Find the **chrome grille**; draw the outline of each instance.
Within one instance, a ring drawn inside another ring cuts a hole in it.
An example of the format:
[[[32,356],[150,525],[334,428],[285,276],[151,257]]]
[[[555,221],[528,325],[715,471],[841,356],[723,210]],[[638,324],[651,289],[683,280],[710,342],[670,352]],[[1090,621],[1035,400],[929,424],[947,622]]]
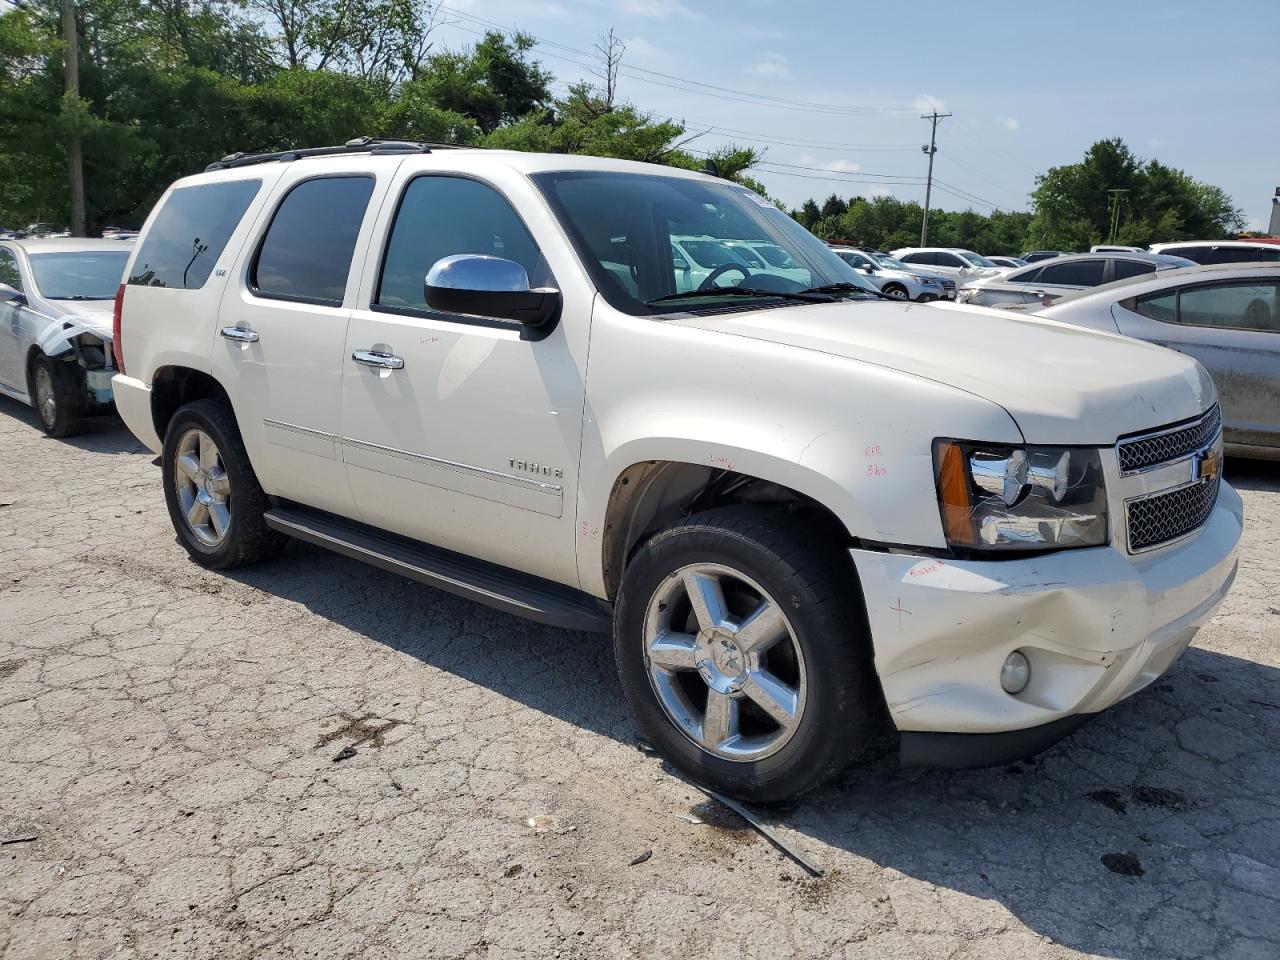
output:
[[[1220,485],[1220,472],[1212,476],[1166,492],[1130,501],[1126,504],[1129,547],[1129,551],[1137,551],[1153,547],[1176,539],[1197,529],[1207,521],[1215,505]]]
[[[945,277],[941,279],[942,286],[947,290],[954,290],[956,286],[955,280]]]
[[[1215,438],[1221,426],[1220,406],[1216,405],[1192,423],[1165,428],[1159,431],[1128,439],[1122,439],[1117,446],[1120,467],[1122,474],[1132,473],[1187,457],[1209,445]]]

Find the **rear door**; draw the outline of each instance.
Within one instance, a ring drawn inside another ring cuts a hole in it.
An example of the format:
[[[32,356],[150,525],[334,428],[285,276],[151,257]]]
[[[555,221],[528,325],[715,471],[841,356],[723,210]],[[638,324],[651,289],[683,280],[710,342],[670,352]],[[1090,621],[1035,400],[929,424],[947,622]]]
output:
[[[375,214],[396,166],[368,156],[328,159],[322,164],[296,164],[276,183],[223,298],[212,350],[213,373],[230,393],[244,440],[260,482],[268,493],[345,516],[356,515],[340,450],[342,364],[349,312],[346,299],[357,283]]]
[[[1264,278],[1215,282],[1147,294],[1116,305],[1112,311],[1121,332],[1178,350],[1198,359],[1212,375],[1219,394],[1227,442],[1266,446],[1280,446],[1280,406],[1275,399],[1280,388],[1280,275]]]

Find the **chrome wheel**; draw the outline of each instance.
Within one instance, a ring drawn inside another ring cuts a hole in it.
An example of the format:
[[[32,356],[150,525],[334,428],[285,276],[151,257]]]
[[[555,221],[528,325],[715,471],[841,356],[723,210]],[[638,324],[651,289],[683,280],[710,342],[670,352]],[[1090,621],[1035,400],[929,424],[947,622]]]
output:
[[[663,580],[647,605],[644,627],[645,660],[651,684],[664,711],[681,731],[706,752],[734,761],[758,761],[780,750],[797,731],[806,703],[806,674],[803,656],[791,625],[779,604],[760,586],[741,573],[718,564],[695,564],[679,569]]]
[[[36,367],[34,379],[35,393],[35,405],[39,415],[46,426],[52,428],[56,421],[57,415],[57,406],[54,388],[50,372],[44,364],[40,363]]]
[[[176,449],[174,465],[174,481],[180,508],[189,529],[203,545],[217,547],[226,536],[231,520],[230,485],[221,454],[213,440],[205,431],[192,427],[182,435]]]

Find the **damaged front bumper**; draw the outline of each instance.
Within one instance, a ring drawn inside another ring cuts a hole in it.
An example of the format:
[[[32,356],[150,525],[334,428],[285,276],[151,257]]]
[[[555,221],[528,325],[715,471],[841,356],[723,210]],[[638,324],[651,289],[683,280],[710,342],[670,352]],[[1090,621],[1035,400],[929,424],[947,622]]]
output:
[[[1239,495],[1224,482],[1211,518],[1195,536],[1162,550],[1135,557],[1116,546],[1064,551],[1019,560],[965,561],[851,549],[866,598],[878,672],[889,713],[901,734],[903,763],[948,766],[973,766],[1006,762],[1042,750],[1093,715],[1146,686],[1169,669],[1224,598],[1235,576],[1244,513]],[[1018,695],[1006,693],[1000,683],[1001,665],[1013,650],[1020,650],[1031,663],[1030,681]]]

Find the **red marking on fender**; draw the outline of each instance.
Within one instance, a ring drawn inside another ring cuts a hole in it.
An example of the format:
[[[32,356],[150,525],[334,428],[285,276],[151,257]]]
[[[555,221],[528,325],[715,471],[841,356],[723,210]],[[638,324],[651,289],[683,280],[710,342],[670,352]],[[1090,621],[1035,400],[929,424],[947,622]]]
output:
[[[864,446],[864,457],[867,458],[877,457],[881,455],[881,448],[879,444]]]
[[[884,477],[887,473],[887,469],[874,463],[869,463],[866,466],[865,476],[870,477]]]
[[[924,567],[913,567],[907,574],[913,578],[926,576],[937,572],[943,568],[944,564],[941,560]]]
[[[710,459],[711,464],[714,466],[718,466],[724,469],[732,471],[733,467],[732,461],[726,457],[717,455],[713,455]]]

